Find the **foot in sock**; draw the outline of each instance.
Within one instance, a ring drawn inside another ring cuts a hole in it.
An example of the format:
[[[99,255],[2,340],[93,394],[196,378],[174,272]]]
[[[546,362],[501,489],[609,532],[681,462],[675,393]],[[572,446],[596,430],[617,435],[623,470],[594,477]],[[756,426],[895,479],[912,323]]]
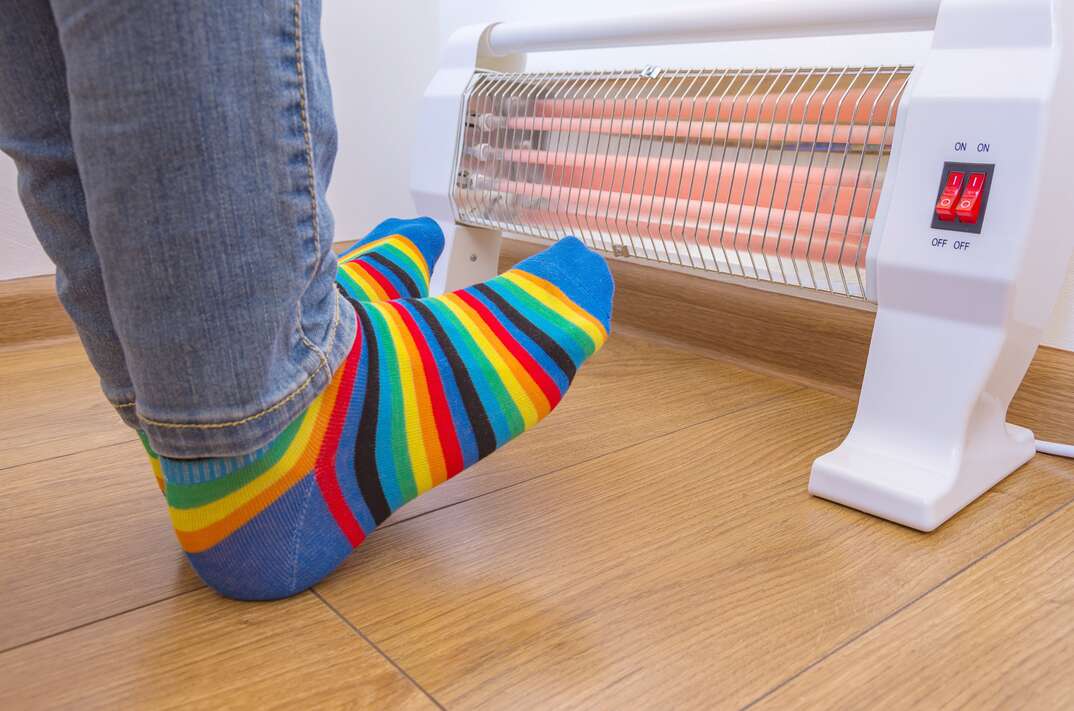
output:
[[[352,301],[383,301],[398,298],[415,298],[428,296],[430,275],[444,247],[443,234],[436,222],[426,216],[412,220],[388,219],[338,257],[339,266],[336,281]]]
[[[241,599],[275,599],[303,591],[325,577],[393,511],[478,461],[549,414],[566,391],[578,367],[602,345],[608,335],[613,285],[604,259],[568,237],[490,281],[438,297],[374,303],[352,301],[361,326],[352,351],[318,399],[268,446],[244,457],[190,461],[159,458],[172,521],[182,547],[199,575],[220,594]]]
[[[385,220],[355,244],[339,255],[336,282],[351,301],[384,301],[397,298],[415,298],[428,296],[430,275],[443,250],[444,240],[442,231],[435,221],[425,216],[409,220],[393,218]],[[165,483],[159,459],[143,432],[139,429],[138,434],[149,457],[157,485],[164,493]]]

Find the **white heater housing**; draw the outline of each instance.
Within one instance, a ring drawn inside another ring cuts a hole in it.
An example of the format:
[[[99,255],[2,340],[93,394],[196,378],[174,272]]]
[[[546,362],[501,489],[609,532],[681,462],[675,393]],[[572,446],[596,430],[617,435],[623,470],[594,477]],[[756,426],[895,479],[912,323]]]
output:
[[[576,22],[480,25],[455,33],[425,97],[411,172],[417,209],[438,219],[448,240],[444,258],[432,277],[435,292],[493,277],[502,231],[553,239],[574,233],[598,249],[757,286],[876,304],[877,317],[855,423],[842,445],[814,462],[810,493],[922,530],[932,530],[1033,456],[1034,435],[1005,421],[1008,406],[1035,353],[1074,249],[1074,237],[1064,223],[1072,196],[1065,176],[1074,166],[1074,11],[1066,0],[898,0],[863,2],[749,0],[700,9]],[[767,67],[760,53],[754,69],[647,67],[524,72],[525,53],[609,47],[892,32],[933,30],[931,49],[913,66]]]

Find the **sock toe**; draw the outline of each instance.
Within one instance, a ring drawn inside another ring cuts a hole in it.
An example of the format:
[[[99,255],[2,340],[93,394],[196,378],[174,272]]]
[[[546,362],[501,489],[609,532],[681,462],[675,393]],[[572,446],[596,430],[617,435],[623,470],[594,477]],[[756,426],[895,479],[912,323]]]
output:
[[[418,217],[411,219],[389,218],[383,221],[342,255],[341,259],[354,250],[366,244],[390,235],[400,234],[406,237],[415,244],[425,259],[431,271],[440,257],[443,250],[445,241],[443,233],[436,221],[428,217]]]
[[[614,283],[605,259],[594,251],[589,249],[575,236],[566,236],[545,250],[520,262],[515,268],[542,278],[556,285],[576,304],[598,319],[609,331],[614,290]]]

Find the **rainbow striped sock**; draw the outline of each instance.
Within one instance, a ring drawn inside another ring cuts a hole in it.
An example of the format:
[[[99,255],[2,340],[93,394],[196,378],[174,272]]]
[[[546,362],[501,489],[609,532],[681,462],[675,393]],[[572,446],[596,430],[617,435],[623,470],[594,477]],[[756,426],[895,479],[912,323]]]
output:
[[[442,231],[435,221],[426,216],[408,220],[388,218],[338,257],[337,286],[353,301],[382,301],[396,298],[428,296],[430,275],[443,250],[444,238]],[[158,456],[142,431],[138,429],[138,434],[149,457],[156,482],[161,491],[165,492],[165,481]]]
[[[490,281],[438,297],[375,303],[352,302],[361,325],[354,347],[326,390],[268,446],[243,457],[190,461],[159,458],[171,517],[180,543],[198,574],[222,595],[242,599],[276,599],[307,589],[337,567],[347,554],[396,509],[478,461],[546,416],[564,395],[578,367],[604,343],[608,333],[613,285],[605,261],[574,238],[567,238]]]
[[[349,298],[359,301],[381,301],[398,298],[415,298],[428,296],[430,274],[444,246],[443,234],[436,222],[426,216],[411,220],[387,219],[365,237],[338,257],[337,282]]]

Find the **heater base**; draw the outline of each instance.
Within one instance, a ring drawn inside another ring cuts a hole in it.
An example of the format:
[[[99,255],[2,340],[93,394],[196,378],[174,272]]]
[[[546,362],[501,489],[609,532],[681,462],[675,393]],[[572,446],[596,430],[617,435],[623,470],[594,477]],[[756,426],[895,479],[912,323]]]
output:
[[[932,531],[975,499],[1029,460],[1035,452],[1034,436],[1027,428],[1005,424],[1005,436],[968,448],[949,458],[951,467],[941,468],[894,457],[886,453],[866,449],[857,444],[852,435],[837,449],[817,459],[813,465],[809,486],[810,494],[922,531]]]

